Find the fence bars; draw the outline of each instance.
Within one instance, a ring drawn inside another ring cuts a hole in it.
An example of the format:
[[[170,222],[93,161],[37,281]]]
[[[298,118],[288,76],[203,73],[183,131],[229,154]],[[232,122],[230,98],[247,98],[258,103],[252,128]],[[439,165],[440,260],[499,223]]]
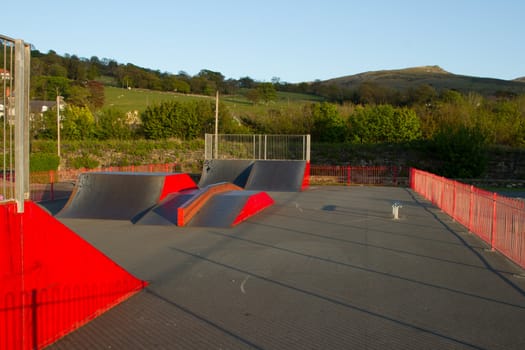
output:
[[[241,159],[264,160],[303,160],[310,161],[310,135],[272,135],[250,134],[205,134],[205,160],[218,159]]]
[[[413,190],[424,197],[467,228],[471,232],[475,234],[488,244],[490,248],[500,252],[521,267],[525,269],[525,201],[506,197],[465,184],[416,169],[411,169],[410,176],[410,185]]]
[[[383,185],[394,186],[405,185],[406,179],[399,176],[401,169],[399,166],[356,166],[310,165],[310,184],[319,185],[339,184],[340,185]]]
[[[19,39],[13,39],[0,35],[0,46],[2,50],[1,54],[3,58],[0,63],[0,77],[2,81],[2,95],[0,111],[3,123],[3,136],[2,185],[1,200],[16,200],[18,213],[24,212],[24,200],[29,198],[29,95],[30,73],[30,46]]]

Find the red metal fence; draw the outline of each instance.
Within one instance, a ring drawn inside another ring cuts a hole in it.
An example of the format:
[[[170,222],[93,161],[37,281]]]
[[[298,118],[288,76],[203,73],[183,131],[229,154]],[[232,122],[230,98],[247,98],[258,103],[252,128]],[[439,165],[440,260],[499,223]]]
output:
[[[408,174],[403,174],[403,168],[396,166],[344,166],[322,165],[310,165],[310,176],[309,183],[312,185],[326,185],[330,184],[341,185],[374,185],[403,186],[408,184]],[[81,173],[103,171],[108,172],[176,172],[177,165],[176,163],[164,164],[134,165],[128,166],[91,169],[72,169],[56,171],[40,172],[34,172],[30,174],[30,187],[31,199],[34,201],[53,200],[68,197],[72,190],[75,182]]]
[[[406,185],[407,177],[400,176],[401,172],[401,167],[395,166],[344,166],[322,165],[311,165],[310,170],[310,184],[315,184],[319,185],[328,184],[351,185],[389,185],[391,186]]]
[[[521,267],[525,269],[525,201],[506,197],[449,179],[416,169],[411,169],[410,176],[410,187],[442,210],[490,245],[491,249],[499,251]]]

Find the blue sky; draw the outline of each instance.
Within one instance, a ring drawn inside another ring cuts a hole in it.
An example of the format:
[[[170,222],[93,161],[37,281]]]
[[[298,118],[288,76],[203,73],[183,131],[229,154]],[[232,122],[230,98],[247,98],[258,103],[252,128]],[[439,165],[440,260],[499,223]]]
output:
[[[275,76],[286,82],[322,80],[369,71],[437,64],[447,71],[457,74],[504,79],[512,79],[525,76],[525,0],[399,0],[395,1],[379,0],[354,1],[334,0],[266,0],[178,1],[160,0],[138,1],[133,0],[47,1],[26,0],[3,3],[0,34],[24,40],[43,52],[54,51],[86,58],[95,56],[171,73],[186,72],[192,76],[204,68],[220,72],[228,78],[250,77],[260,81],[270,81]]]

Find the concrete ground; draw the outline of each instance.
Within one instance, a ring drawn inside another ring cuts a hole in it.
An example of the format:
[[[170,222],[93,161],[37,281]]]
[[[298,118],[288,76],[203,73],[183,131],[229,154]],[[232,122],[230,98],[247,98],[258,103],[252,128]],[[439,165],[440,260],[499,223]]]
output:
[[[48,349],[525,349],[525,273],[499,254],[485,250],[486,245],[455,222],[408,189],[379,187],[318,187],[299,193],[269,193],[277,201],[274,206],[234,228],[186,228],[134,225],[130,222],[80,219],[61,219],[64,223],[137,277],[151,282],[146,289],[52,345]],[[399,220],[393,220],[391,204],[396,200],[402,203]],[[52,203],[46,203],[49,210],[56,211]]]

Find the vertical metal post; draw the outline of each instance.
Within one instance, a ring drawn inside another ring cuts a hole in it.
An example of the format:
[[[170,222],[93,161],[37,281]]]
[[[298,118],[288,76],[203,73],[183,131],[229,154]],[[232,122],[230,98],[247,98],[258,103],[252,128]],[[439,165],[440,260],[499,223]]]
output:
[[[256,159],[256,137],[254,133],[253,138],[253,157],[251,158]]]
[[[16,176],[15,185],[15,199],[17,203],[17,213],[24,213],[24,201],[26,197],[25,189],[26,177],[28,177],[28,171],[26,170],[27,158],[29,154],[29,150],[26,146],[26,142],[24,138],[25,132],[24,130],[27,123],[28,102],[25,98],[26,95],[24,91],[28,88],[26,78],[26,74],[30,74],[26,70],[26,63],[29,59],[26,55],[25,43],[21,40],[15,40],[15,140],[15,172]],[[27,197],[29,197],[28,192]]]
[[[30,156],[29,158],[30,150],[30,135],[29,131],[30,123],[30,102],[30,57],[31,53],[29,44],[24,43],[24,106],[25,110],[24,115],[25,115],[23,128],[24,157],[24,185],[23,183],[24,191],[24,199],[30,199]]]
[[[261,145],[262,143],[261,139],[262,135],[259,134],[258,137],[259,142],[258,143],[258,155],[257,159],[260,160],[261,158]]]
[[[57,89],[56,103],[57,117],[57,155],[60,161],[61,154],[60,135],[60,96]]]
[[[264,160],[268,159],[267,158],[267,135],[264,135]]]
[[[215,119],[215,159],[218,159],[218,125],[219,105],[219,92],[217,89],[216,96],[216,100]]]
[[[492,222],[491,233],[490,246],[491,250],[494,250],[497,231],[497,194],[495,191],[493,194],[493,213]]]
[[[306,134],[306,160],[309,164],[310,160],[310,153],[311,141],[311,137],[309,133],[307,136]]]
[[[473,213],[474,193],[474,186],[472,185],[470,185],[469,198],[469,219],[468,230],[471,232],[473,232]]]

